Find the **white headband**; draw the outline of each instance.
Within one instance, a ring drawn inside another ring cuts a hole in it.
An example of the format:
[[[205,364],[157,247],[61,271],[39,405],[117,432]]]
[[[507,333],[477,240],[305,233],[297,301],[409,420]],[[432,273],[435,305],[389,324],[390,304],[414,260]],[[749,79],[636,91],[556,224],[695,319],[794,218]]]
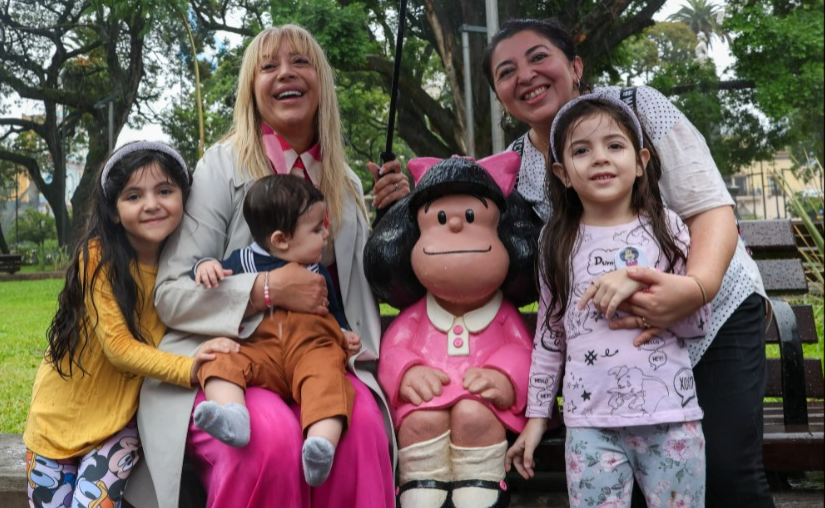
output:
[[[606,94],[590,93],[591,94],[582,95],[568,102],[558,111],[552,124],[550,135],[550,146],[551,152],[555,161],[560,162],[562,159],[558,156],[554,142],[557,126],[561,118],[575,105],[581,102],[588,101],[600,100],[617,106],[624,110],[632,120],[639,140],[640,147],[644,147],[644,138],[641,125],[634,111],[623,101]]]
[[[106,194],[106,182],[111,168],[125,156],[138,151],[146,150],[164,153],[175,159],[180,166],[188,181],[191,183],[191,176],[188,171],[185,161],[179,153],[166,143],[153,141],[137,141],[125,145],[113,152],[103,169],[100,180],[104,196],[108,198]]]

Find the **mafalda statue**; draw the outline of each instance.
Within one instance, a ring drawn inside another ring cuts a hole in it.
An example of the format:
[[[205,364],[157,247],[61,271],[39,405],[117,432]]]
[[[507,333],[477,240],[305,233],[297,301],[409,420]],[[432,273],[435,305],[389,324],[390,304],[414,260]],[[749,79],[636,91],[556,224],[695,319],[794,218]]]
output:
[[[521,159],[515,152],[508,152],[477,162],[461,156],[443,160],[424,158],[410,160],[408,167],[417,184],[411,195],[396,203],[376,227],[365,249],[366,276],[378,298],[402,310],[382,338],[378,378],[390,401],[399,442],[399,505],[403,508],[469,508],[506,507],[509,503],[505,474],[506,431],[520,432],[526,422],[524,415],[533,340],[516,307],[536,300],[534,265],[540,225],[525,200],[513,188]]]

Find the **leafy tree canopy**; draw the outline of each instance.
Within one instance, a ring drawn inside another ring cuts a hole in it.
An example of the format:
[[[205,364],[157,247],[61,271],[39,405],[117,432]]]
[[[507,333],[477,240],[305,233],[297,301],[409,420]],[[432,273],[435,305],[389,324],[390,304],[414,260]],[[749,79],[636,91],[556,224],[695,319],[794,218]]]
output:
[[[242,46],[263,27],[286,22],[300,23],[316,34],[335,68],[351,164],[370,188],[363,161],[375,159],[384,146],[398,11],[397,0],[172,0],[55,0],[47,3],[12,0],[0,6],[0,94],[39,102],[44,119],[36,121],[0,116],[0,138],[11,139],[29,131],[42,140],[50,156],[43,161],[0,147],[0,158],[23,166],[57,213],[59,237],[65,243],[70,220],[62,200],[67,146],[86,155],[86,172],[71,205],[79,211],[88,198],[94,174],[108,151],[108,107],[98,107],[109,98],[114,106],[113,136],[117,136],[128,119],[136,128],[146,122],[160,122],[192,164],[198,159],[198,135],[193,63],[202,78],[206,145],[218,140],[229,128]],[[731,170],[782,146],[797,146],[822,157],[823,0],[735,0],[725,5],[726,17],[716,15],[722,6],[709,0],[688,0],[693,17],[656,24],[652,18],[666,0],[512,0],[499,3],[501,21],[515,17],[556,17],[574,33],[589,82],[606,83],[649,82],[671,96],[705,135],[722,170]],[[491,152],[490,91],[480,67],[486,36],[469,33],[470,87],[465,89],[462,26],[485,26],[487,16],[478,0],[409,0],[394,149],[401,157],[416,154],[446,157],[467,152],[466,134],[472,122],[478,157]],[[719,81],[711,62],[702,67],[692,60],[697,32],[729,38],[737,63],[733,80]],[[171,88],[181,90],[164,112],[153,111],[152,105]],[[183,19],[192,28],[197,60],[184,29]],[[465,97],[472,98],[473,117],[465,110]]]

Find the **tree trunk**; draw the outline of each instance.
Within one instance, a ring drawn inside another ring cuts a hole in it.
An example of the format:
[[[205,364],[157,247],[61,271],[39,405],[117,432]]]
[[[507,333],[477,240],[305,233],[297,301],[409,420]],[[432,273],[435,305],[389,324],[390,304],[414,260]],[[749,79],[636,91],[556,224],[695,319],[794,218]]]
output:
[[[0,251],[4,254],[9,254],[10,250],[6,240],[4,234],[2,227],[2,225],[0,225]]]

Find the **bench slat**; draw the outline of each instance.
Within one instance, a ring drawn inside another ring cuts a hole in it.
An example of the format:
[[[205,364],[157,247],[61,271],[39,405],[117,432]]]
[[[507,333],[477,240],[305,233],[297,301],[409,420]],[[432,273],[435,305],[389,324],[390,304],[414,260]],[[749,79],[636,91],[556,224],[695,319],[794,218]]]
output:
[[[817,358],[805,358],[803,362],[805,374],[805,389],[807,398],[821,399],[825,398],[825,381],[823,381],[822,368],[822,360]],[[777,358],[769,358],[767,361],[767,382],[766,397],[783,397],[781,377],[781,361]]]
[[[822,400],[813,401],[809,400],[807,404],[809,422],[807,426],[787,425],[783,424],[783,410],[782,403],[774,402],[764,404],[764,423],[763,456],[766,470],[783,471],[802,471],[823,470],[825,466],[825,453],[821,453],[825,447],[825,411]]]
[[[801,260],[797,259],[757,259],[756,263],[758,267],[768,294],[774,295],[797,294],[804,294],[808,292],[808,286],[803,266]]]
[[[788,253],[797,253],[796,241],[790,221],[782,219],[775,220],[747,220],[739,222],[739,229],[743,240],[756,257],[774,252],[783,253],[784,257],[788,257]]]

